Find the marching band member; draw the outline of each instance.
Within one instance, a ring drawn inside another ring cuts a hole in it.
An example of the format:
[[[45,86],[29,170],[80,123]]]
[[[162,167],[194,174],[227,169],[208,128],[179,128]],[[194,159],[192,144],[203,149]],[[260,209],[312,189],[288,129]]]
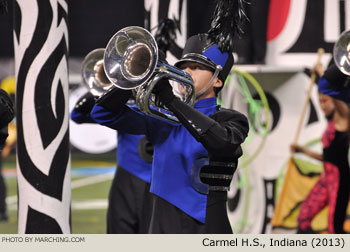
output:
[[[237,111],[220,108],[216,102],[216,95],[221,89],[233,65],[232,46],[232,34],[225,34],[225,29],[218,23],[234,25],[229,31],[236,31],[236,22],[229,22],[232,18],[228,13],[236,13],[236,17],[241,16],[240,1],[223,1],[218,3],[212,29],[208,34],[195,35],[187,40],[182,57],[175,65],[191,75],[197,96],[194,108],[183,102],[174,95],[167,79],[161,79],[153,91],[160,102],[172,112],[177,117],[181,124],[177,125],[135,111],[124,105],[131,95],[131,91],[115,88],[105,94],[98,99],[91,113],[92,118],[99,123],[122,132],[133,134],[145,134],[154,145],[154,156],[152,169],[151,192],[155,195],[149,233],[233,233],[228,219],[226,206],[227,194],[233,174],[237,168],[238,158],[242,155],[241,144],[247,136],[249,128],[247,118]],[[225,38],[220,40],[216,38]]]
[[[116,233],[123,234],[128,234],[147,233],[149,225],[151,210],[151,197],[149,192],[151,175],[153,148],[152,144],[148,141],[146,137],[141,135],[134,135],[118,132],[117,140],[118,144],[116,155],[117,155],[117,168],[109,193],[107,215],[107,233],[112,234]],[[96,123],[90,116],[91,109],[94,106],[96,97],[89,92],[79,99],[71,113],[71,119],[78,124],[85,123]]]

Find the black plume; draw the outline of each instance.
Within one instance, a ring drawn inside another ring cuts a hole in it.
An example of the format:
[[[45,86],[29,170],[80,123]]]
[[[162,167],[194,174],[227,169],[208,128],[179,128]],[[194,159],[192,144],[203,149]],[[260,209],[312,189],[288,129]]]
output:
[[[0,14],[4,14],[8,12],[8,5],[7,0],[0,0]]]
[[[155,35],[155,39],[157,43],[159,50],[163,52],[165,54],[166,52],[169,48],[172,42],[173,44],[176,39],[176,30],[177,26],[175,21],[171,19],[165,18],[159,22],[157,30]]]
[[[224,52],[233,50],[233,39],[236,33],[240,36],[243,32],[242,27],[244,21],[247,17],[244,11],[244,3],[247,3],[243,0],[218,0],[214,13],[212,17],[211,26],[210,30],[208,32],[208,37],[212,42],[217,43],[220,50]]]

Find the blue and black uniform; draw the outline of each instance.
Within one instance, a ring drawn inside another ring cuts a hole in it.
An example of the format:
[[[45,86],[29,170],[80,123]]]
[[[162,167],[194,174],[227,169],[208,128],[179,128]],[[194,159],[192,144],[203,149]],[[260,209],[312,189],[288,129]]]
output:
[[[153,147],[146,137],[141,135],[134,135],[118,132],[117,142],[118,140],[117,155],[117,169],[110,190],[109,195],[107,215],[107,233],[122,233],[126,234],[143,233],[147,232],[151,215],[151,197],[149,192],[151,175]],[[71,113],[71,119],[77,123],[96,123],[90,116],[91,109],[94,104],[94,97],[88,93],[80,99]],[[83,105],[89,109],[81,109]]]
[[[193,108],[174,97],[169,102],[163,103],[174,113],[181,123],[177,125],[134,111],[123,104],[131,94],[128,90],[115,89],[114,93],[108,94],[97,102],[91,113],[92,118],[99,123],[122,132],[127,132],[131,134],[145,134],[154,145],[151,192],[156,195],[153,204],[153,210],[149,233],[233,233],[227,216],[226,205],[227,190],[237,165],[238,159],[242,154],[240,145],[248,134],[248,123],[246,117],[237,111],[232,110],[220,109],[216,103],[216,97],[198,100]],[[117,104],[109,102],[117,99],[121,103]]]
[[[133,93],[129,90],[125,90],[117,88],[106,93],[98,99],[91,113],[92,118],[101,124],[125,133],[146,135],[154,145],[154,154],[153,158],[151,192],[155,194],[149,233],[233,233],[228,219],[226,201],[228,189],[242,152],[240,145],[246,138],[249,128],[247,118],[239,112],[233,110],[221,109],[216,103],[216,95],[222,87],[211,88],[216,76],[224,83],[230,71],[234,61],[231,48],[231,36],[222,33],[217,29],[213,29],[211,35],[201,34],[190,37],[187,41],[180,60],[174,66],[181,68],[189,62],[202,66],[198,71],[208,70],[213,72],[211,80],[207,83],[207,87],[200,90],[196,96],[200,96],[210,88],[206,99],[199,99],[192,107],[178,99],[173,93],[168,80],[161,76],[152,91],[156,100],[156,104],[166,108],[174,114],[179,121],[178,125],[134,111],[125,105]],[[233,9],[233,2],[225,0],[218,4],[217,13],[233,13],[240,9]],[[217,37],[221,40],[219,44],[215,43]],[[226,24],[231,23],[228,19],[224,19]],[[214,22],[220,28],[221,24]]]

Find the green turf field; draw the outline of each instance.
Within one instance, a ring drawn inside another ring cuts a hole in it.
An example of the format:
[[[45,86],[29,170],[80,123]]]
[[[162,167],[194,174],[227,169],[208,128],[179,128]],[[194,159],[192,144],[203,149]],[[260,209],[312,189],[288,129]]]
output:
[[[71,208],[72,212],[72,233],[79,234],[102,234],[106,233],[106,212],[108,192],[114,175],[110,172],[115,168],[115,152],[107,154],[90,156],[78,154],[72,154],[72,204]],[[6,176],[5,181],[7,185],[7,191],[9,204],[7,205],[9,216],[9,222],[0,222],[0,234],[16,234],[18,230],[17,223],[17,180],[15,176]],[[10,172],[15,172],[15,157],[11,156],[6,160],[4,160],[3,168]],[[94,181],[95,176],[99,177],[102,174],[96,174],[100,168],[102,172],[106,170],[106,167],[109,168],[110,173],[102,179]],[[88,183],[80,183],[87,180],[88,177]]]

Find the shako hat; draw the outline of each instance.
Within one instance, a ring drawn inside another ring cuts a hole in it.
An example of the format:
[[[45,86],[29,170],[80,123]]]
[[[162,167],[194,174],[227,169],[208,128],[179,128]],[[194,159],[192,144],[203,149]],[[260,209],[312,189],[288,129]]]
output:
[[[234,63],[232,52],[233,48],[233,38],[235,34],[241,34],[242,32],[241,26],[246,17],[243,6],[243,0],[218,0],[211,22],[211,27],[208,33],[191,36],[186,42],[181,59],[174,64],[177,68],[184,62],[197,62],[209,67],[214,71],[221,67],[221,69],[218,76],[224,83]]]

